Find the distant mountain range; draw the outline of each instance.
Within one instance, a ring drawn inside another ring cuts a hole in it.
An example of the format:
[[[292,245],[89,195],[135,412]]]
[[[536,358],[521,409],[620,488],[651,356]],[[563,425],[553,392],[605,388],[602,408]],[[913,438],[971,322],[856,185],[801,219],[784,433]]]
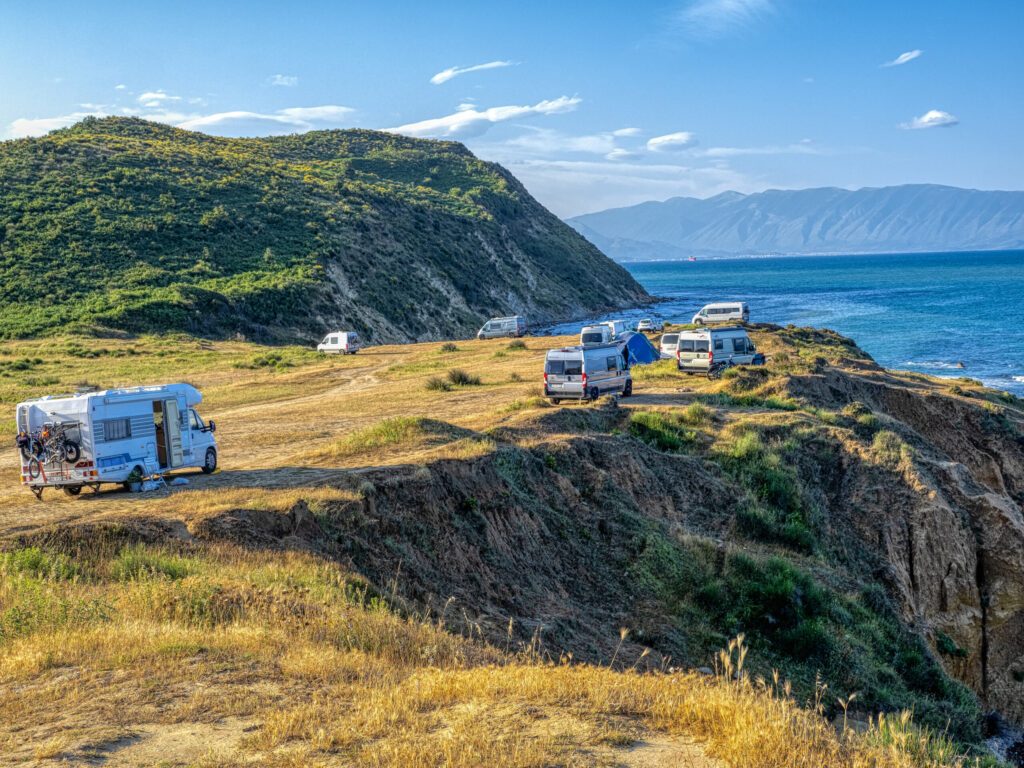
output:
[[[573,217],[567,222],[608,255],[619,261],[681,258],[697,255],[917,252],[1024,248],[1024,191],[981,191],[926,184],[850,190],[831,188],[796,190],[773,190],[747,195],[729,191],[708,199],[678,197],[661,202],[650,202]]]

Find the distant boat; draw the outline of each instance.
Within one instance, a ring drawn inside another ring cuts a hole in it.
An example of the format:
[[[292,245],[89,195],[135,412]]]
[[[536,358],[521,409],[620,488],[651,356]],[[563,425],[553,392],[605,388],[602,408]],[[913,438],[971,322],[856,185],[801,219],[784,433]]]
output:
[[[688,257],[687,261],[691,262],[695,262],[697,261],[697,257],[695,256],[692,256]]]

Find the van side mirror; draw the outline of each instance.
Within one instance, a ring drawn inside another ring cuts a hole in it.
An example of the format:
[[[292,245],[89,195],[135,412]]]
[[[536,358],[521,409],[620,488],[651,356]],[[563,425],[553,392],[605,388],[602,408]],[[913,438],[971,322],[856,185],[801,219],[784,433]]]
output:
[[[208,423],[208,431],[212,433],[216,431],[216,426],[214,421],[210,420]]]

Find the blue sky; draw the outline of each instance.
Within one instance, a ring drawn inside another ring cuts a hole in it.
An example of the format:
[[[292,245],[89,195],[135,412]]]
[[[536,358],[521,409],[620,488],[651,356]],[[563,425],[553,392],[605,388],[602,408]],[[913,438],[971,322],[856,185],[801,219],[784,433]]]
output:
[[[722,192],[833,185],[851,188],[926,181],[985,189],[1024,189],[1024,1],[967,2],[902,0],[696,0],[569,3],[518,1],[514,3],[178,2],[167,4],[92,1],[0,4],[0,139],[37,135],[90,114],[132,114],[221,135],[260,135],[339,127],[392,129],[413,135],[462,140],[481,157],[507,165],[543,203],[562,216],[680,195],[708,196]]]

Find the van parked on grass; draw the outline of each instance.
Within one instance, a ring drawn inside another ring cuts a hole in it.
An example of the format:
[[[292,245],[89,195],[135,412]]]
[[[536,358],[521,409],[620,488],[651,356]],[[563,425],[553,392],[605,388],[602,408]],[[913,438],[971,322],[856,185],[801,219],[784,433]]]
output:
[[[662,335],[660,341],[660,354],[662,359],[672,359],[676,358],[677,345],[679,336],[679,332],[671,332]]]
[[[549,350],[546,355],[544,373],[544,395],[557,404],[563,399],[595,400],[602,395],[617,394],[627,397],[632,394],[632,378],[619,344],[601,344]]]
[[[609,343],[619,338],[628,331],[625,321],[621,320],[603,321],[602,322],[587,326],[581,329],[580,341],[580,345]]]
[[[764,364],[764,356],[758,353],[746,330],[739,327],[723,327],[703,330],[683,331],[678,334],[676,358],[678,369],[689,374],[700,373],[709,373],[712,369],[737,365]]]
[[[207,474],[217,468],[218,449],[214,437],[215,423],[203,421],[196,409],[202,398],[201,393],[189,384],[177,383],[159,386],[145,386],[44,397],[25,401],[17,405],[15,415],[19,438],[22,482],[40,498],[45,487],[60,487],[69,495],[78,495],[85,485],[97,489],[101,483],[130,483],[178,469],[198,468]]]
[[[749,308],[745,302],[724,302],[705,305],[691,318],[691,323],[699,325],[705,325],[728,322],[749,322]]]
[[[317,351],[322,353],[335,354],[354,354],[359,351],[362,347],[361,341],[357,333],[336,331],[324,337],[321,343],[317,345]]]
[[[526,333],[527,327],[525,319],[521,316],[512,316],[508,317],[503,317],[493,318],[487,321],[476,334],[478,339],[487,339],[507,337],[523,337]]]

